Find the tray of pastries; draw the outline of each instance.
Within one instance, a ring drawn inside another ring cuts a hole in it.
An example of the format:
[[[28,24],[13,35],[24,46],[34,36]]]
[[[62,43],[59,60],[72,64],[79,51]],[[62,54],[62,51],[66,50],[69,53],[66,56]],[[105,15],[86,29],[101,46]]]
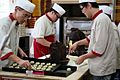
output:
[[[61,64],[52,62],[52,61],[47,60],[43,59],[39,59],[30,58],[26,60],[29,60],[30,64],[31,62],[31,68],[32,66],[33,73],[41,74],[41,71],[44,72],[45,75],[47,75],[60,76],[65,77],[69,75],[75,71],[76,71],[76,67],[64,65],[64,66]],[[10,66],[6,67],[2,67],[3,72],[4,71],[15,72],[26,73],[26,71],[27,69],[23,67],[21,67],[16,63],[11,64]]]

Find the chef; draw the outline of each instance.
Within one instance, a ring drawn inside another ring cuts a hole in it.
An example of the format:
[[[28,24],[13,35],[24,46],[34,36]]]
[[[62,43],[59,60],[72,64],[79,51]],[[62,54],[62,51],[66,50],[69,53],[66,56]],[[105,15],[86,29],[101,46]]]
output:
[[[117,69],[115,75],[114,73],[114,77],[112,77],[113,79],[112,80],[118,79],[119,80],[120,78],[120,37],[118,28],[115,24],[113,21],[113,24],[114,34],[116,42],[117,56]],[[107,14],[112,20],[113,10],[111,7],[107,6],[100,6],[99,9],[102,9],[105,14]]]
[[[83,13],[89,18],[93,20],[92,29],[91,27],[91,32],[90,36],[87,36],[89,37],[83,40],[81,40],[75,43],[71,46],[69,50],[70,50],[70,52],[74,51],[75,47],[79,45],[83,45],[83,43],[87,45],[89,45],[88,50],[89,51],[85,54],[81,56],[80,55],[76,62],[77,64],[81,64],[85,59],[88,59],[88,63],[90,72],[93,76],[93,80],[111,80],[112,74],[116,72],[116,58],[117,60],[116,53],[116,48],[114,32],[113,25],[109,17],[105,14],[104,14],[102,10],[99,10],[98,3],[97,5],[96,0],[79,0],[80,4],[80,8],[82,12]]]
[[[38,19],[35,23],[34,29],[32,35],[33,39],[34,38],[30,52],[30,53],[34,55],[34,58],[39,58],[48,54],[49,52],[49,48],[52,42],[55,42],[55,23],[65,12],[65,11],[61,6],[56,3],[54,3],[53,7],[50,9],[51,10],[39,18]]]
[[[0,61],[0,67],[7,66],[9,66],[12,62],[13,61],[17,63],[21,66],[28,68],[30,68],[31,65],[30,64],[28,61],[20,59],[21,58],[17,57],[18,49],[20,53],[21,54],[25,54],[21,48],[19,46],[19,34],[18,30],[19,32],[18,28],[19,30],[19,25],[24,23],[28,18],[30,18],[33,11],[35,7],[35,5],[29,1],[27,0],[16,0],[15,8],[14,12],[9,14],[9,16],[5,17],[0,20],[0,44],[2,41],[4,36],[9,35],[8,38],[8,39],[4,45],[3,45],[4,47],[1,52]],[[9,34],[9,30],[11,30],[10,32]]]

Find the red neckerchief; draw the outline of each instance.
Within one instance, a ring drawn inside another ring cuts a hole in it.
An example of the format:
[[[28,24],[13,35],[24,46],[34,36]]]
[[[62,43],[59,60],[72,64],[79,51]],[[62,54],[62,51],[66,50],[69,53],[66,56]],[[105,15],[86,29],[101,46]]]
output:
[[[51,18],[49,17],[47,13],[45,15],[47,16],[49,20],[53,22]]]
[[[15,19],[12,14],[11,12],[9,15],[9,17],[13,22]]]
[[[103,12],[104,11],[100,10],[92,17],[92,20],[94,20],[99,14]]]

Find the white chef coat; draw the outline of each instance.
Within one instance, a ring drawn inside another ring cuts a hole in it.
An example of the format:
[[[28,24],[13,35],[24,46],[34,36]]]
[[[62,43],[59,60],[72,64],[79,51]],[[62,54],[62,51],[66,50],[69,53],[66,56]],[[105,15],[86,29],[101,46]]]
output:
[[[55,35],[55,23],[54,23],[51,21],[50,20],[47,15],[46,13],[45,15],[41,16],[35,23],[35,25],[32,33],[32,37],[35,38],[44,38],[45,36],[54,35]],[[33,58],[34,52],[34,44],[33,46],[34,41],[33,40],[32,45],[30,49],[30,56],[31,54]]]
[[[6,44],[4,50],[3,48],[1,59],[7,57],[11,52],[15,54],[17,54],[19,43],[19,37],[18,26],[14,27],[16,28],[13,28],[9,38]],[[2,37],[6,35],[8,32],[12,23],[12,21],[9,16],[8,17],[2,18],[0,21],[0,43],[2,41]],[[7,59],[3,61],[0,60],[0,68],[3,66],[7,66],[11,64],[9,63],[13,62]]]
[[[98,56],[94,58],[90,58],[89,61],[89,65],[90,73],[93,75],[98,76],[102,76],[111,74],[115,72],[116,70],[116,53],[115,40],[113,26],[111,21],[108,16],[103,13],[101,13],[92,21],[94,21],[91,29],[90,40],[88,51],[88,52],[92,52],[94,54]]]
[[[117,52],[117,67],[115,68],[120,69],[120,36],[118,28],[115,24],[116,23],[112,22],[113,24],[114,33],[116,46]],[[88,42],[90,42],[90,35],[88,35],[86,39],[87,39]]]
[[[115,24],[114,23],[115,36],[116,41],[117,53],[117,69],[120,69],[120,26],[119,24],[117,28]]]

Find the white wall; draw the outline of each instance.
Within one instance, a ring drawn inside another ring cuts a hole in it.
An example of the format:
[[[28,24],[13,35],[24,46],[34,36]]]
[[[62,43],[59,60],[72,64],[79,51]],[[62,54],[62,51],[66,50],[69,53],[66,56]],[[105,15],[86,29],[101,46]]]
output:
[[[7,16],[9,13],[9,0],[0,0],[0,18]]]

